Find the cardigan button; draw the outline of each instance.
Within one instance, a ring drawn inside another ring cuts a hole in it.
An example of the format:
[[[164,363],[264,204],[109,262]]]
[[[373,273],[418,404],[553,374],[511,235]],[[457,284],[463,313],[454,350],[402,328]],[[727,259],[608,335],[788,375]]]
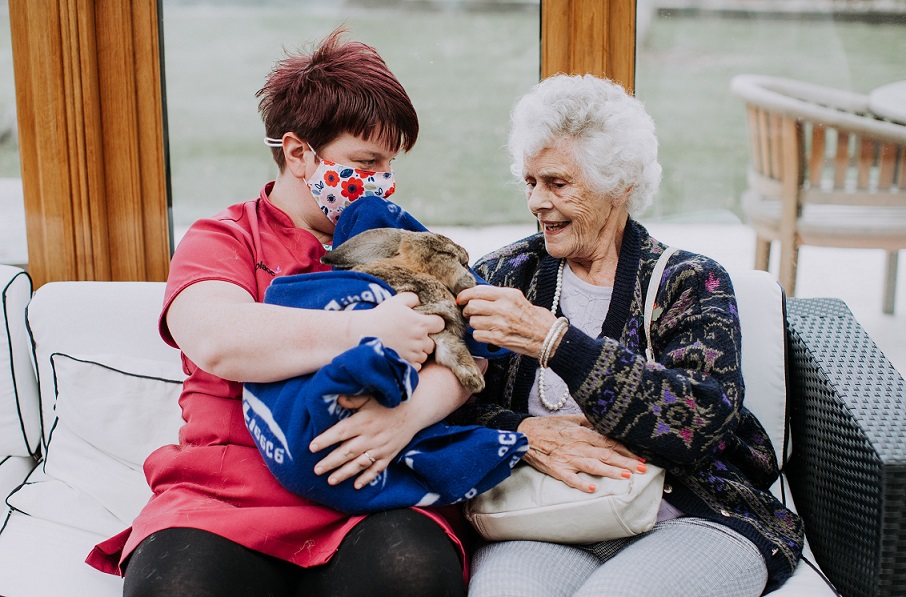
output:
[[[725,517],[729,517],[732,515],[725,509],[721,509],[720,512],[721,515]]]
[[[670,485],[665,483],[663,489],[663,493],[668,494],[672,493],[672,486]]]

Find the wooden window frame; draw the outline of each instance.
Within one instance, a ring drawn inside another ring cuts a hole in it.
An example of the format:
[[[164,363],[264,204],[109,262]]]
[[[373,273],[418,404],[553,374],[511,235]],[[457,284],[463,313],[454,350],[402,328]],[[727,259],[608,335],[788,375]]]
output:
[[[634,92],[636,51],[636,0],[541,0],[541,77],[547,77],[558,73],[575,74],[591,74],[608,77],[622,84],[630,94]]]
[[[159,26],[159,7],[156,0],[9,0],[28,252],[28,270],[36,286],[54,280],[165,280],[169,270],[170,244],[170,219],[166,168]]]
[[[9,5],[30,275],[36,286],[55,280],[165,280],[168,274],[172,234],[162,77],[161,14],[158,0],[9,0]],[[610,77],[634,91],[636,0],[541,0],[541,75],[590,73]]]

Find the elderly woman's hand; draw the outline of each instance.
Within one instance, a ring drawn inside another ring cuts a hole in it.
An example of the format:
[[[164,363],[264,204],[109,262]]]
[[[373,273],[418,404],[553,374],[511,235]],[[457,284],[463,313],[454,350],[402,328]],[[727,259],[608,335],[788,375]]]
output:
[[[509,349],[515,352],[538,358],[545,339],[556,318],[550,310],[531,304],[519,289],[499,287],[488,285],[478,285],[460,292],[457,298],[457,303],[464,306],[463,313],[474,330],[473,336],[476,341]]]
[[[517,429],[528,437],[530,448],[524,458],[526,462],[537,469],[558,479],[570,486],[589,493],[595,490],[577,473],[582,472],[593,475],[621,479],[637,472],[642,473],[647,470],[643,461],[616,440],[605,437],[591,428],[583,415],[550,415],[552,416],[526,418]]]

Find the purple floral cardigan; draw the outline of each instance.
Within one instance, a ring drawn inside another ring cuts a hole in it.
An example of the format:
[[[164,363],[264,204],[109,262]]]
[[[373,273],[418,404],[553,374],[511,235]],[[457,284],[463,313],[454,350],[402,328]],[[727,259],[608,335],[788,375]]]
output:
[[[592,338],[571,327],[548,365],[568,384],[571,394],[597,431],[619,440],[647,460],[668,470],[664,499],[686,514],[725,524],[750,539],[763,554],[769,573],[767,592],[779,587],[793,572],[801,555],[804,537],[802,520],[779,502],[768,490],[779,474],[776,457],[766,432],[753,414],[743,407],[744,385],[740,369],[740,327],[732,283],[722,266],[706,257],[681,250],[671,257],[658,293],[651,335],[656,363],[646,363],[643,306],[652,269],[665,246],[652,238],[644,227],[629,218],[621,246],[611,305],[598,338]],[[538,365],[537,359],[516,354],[490,361],[485,391],[453,415],[454,423],[474,423],[513,431],[528,414],[528,396]],[[536,234],[483,257],[474,269],[491,284],[519,288],[534,305],[549,306],[553,299],[558,261],[546,254],[542,235]]]

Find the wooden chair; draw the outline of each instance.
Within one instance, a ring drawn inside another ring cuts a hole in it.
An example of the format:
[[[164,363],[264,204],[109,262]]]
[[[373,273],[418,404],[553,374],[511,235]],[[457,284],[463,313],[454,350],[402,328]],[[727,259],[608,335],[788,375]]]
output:
[[[733,77],[730,91],[746,102],[751,160],[748,172],[748,188],[743,196],[743,208],[749,223],[756,231],[756,269],[768,270],[772,240],[780,243],[779,278],[789,296],[794,296],[799,245],[808,245],[851,248],[875,248],[887,251],[883,312],[893,314],[899,249],[906,248],[906,124],[882,120],[868,110],[868,96],[777,77],[745,74]]]

